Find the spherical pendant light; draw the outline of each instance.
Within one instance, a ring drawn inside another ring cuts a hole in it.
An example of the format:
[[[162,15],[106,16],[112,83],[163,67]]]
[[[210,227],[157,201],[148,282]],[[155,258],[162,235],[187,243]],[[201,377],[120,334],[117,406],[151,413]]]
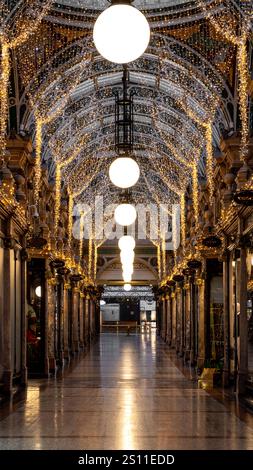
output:
[[[132,276],[130,275],[126,275],[128,274],[124,275],[123,273],[123,279],[125,283],[130,283],[132,280]]]
[[[124,287],[124,289],[126,292],[131,291],[132,286],[130,285],[132,284],[125,284]]]
[[[135,239],[131,236],[127,235],[120,237],[118,244],[120,250],[126,252],[126,251],[128,252],[134,250],[134,249],[136,245]]]
[[[101,13],[97,19],[93,31],[93,37],[96,48],[101,55],[110,62],[121,64],[129,63],[137,59],[145,52],[150,40],[150,28],[147,20],[143,14],[137,9],[129,4],[133,2],[126,0],[124,3],[113,0],[112,5]]]
[[[138,182],[140,175],[140,171],[139,166],[136,161],[131,158],[127,157],[120,157],[115,160],[111,163],[109,170],[109,176],[112,183],[116,186],[123,189],[129,188],[133,186]]]
[[[131,225],[135,222],[137,215],[136,211],[133,205],[129,204],[120,204],[115,210],[114,216],[116,223],[123,226],[127,226]]]
[[[134,255],[135,257],[134,251],[124,252],[124,251],[120,253],[121,264],[122,263],[124,265],[132,265],[134,261]]]
[[[123,275],[133,275],[133,269],[134,271],[133,265],[124,265],[122,266],[123,270]]]

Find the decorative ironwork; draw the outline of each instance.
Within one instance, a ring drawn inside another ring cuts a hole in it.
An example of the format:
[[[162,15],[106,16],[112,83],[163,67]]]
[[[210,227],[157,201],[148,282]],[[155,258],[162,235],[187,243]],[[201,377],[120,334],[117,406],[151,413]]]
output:
[[[195,270],[200,268],[202,264],[200,261],[196,260],[190,260],[187,264],[190,269]]]
[[[253,190],[249,190],[249,189],[247,190],[243,190],[236,193],[235,194],[233,198],[234,202],[237,204],[245,206],[253,206]]]
[[[127,86],[129,82],[129,72],[126,65],[124,66],[123,73],[123,93],[121,98],[119,91],[114,90],[115,98],[115,149],[119,154],[122,153],[131,152],[133,149],[133,123],[134,125],[133,116],[133,98],[134,92],[132,91],[128,94]]]
[[[50,266],[53,268],[63,268],[65,265],[65,261],[64,261],[60,259],[56,259],[50,262]]]
[[[29,248],[35,248],[40,249],[46,246],[47,244],[47,239],[43,238],[44,237],[36,236],[38,237],[33,237],[28,240],[28,244],[27,242]]]
[[[209,248],[219,248],[221,246],[222,242],[220,238],[218,236],[214,235],[210,235],[203,239],[203,245]]]
[[[178,275],[174,275],[173,278],[174,281],[179,283],[180,282],[184,281],[184,276],[179,274]]]

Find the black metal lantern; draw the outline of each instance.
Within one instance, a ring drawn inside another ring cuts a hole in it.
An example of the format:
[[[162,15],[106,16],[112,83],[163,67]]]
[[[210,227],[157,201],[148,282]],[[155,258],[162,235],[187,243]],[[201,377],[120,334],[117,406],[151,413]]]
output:
[[[203,242],[203,245],[209,248],[219,248],[221,246],[222,242],[220,238],[216,235],[210,235],[203,239],[202,244]]]
[[[34,248],[41,249],[47,245],[47,240],[45,238],[41,237],[37,236],[39,237],[33,237],[28,240],[27,244],[29,248]]]
[[[194,269],[188,268],[184,269],[183,268],[183,272],[182,270],[184,276],[189,276],[193,274],[194,274]]]
[[[58,269],[59,268],[63,268],[65,266],[65,262],[63,260],[59,259],[55,259],[51,261],[50,264],[51,267],[54,268]]]
[[[83,278],[83,276],[79,274],[75,275],[76,274],[72,275],[70,279],[71,279],[71,281],[75,283],[76,282],[78,282],[82,280]]]
[[[170,280],[168,281],[167,282],[167,286],[170,287],[175,287],[176,283],[174,280]]]
[[[127,87],[129,80],[129,73],[125,64],[123,71],[123,93],[121,97],[118,91],[114,91],[115,97],[115,149],[118,154],[123,153],[131,152],[133,149],[133,97],[134,93],[132,90],[128,95]]]
[[[179,283],[180,282],[184,281],[184,276],[180,274],[176,274],[178,275],[174,275],[173,278],[174,281]]]
[[[195,270],[199,269],[202,265],[202,263],[198,260],[193,259],[193,260],[188,261],[188,263],[187,264],[190,269]]]
[[[243,190],[235,193],[233,197],[234,202],[239,205],[246,206],[253,206],[253,190],[249,190]]]
[[[68,274],[70,273],[70,269],[69,269],[65,267],[59,267],[57,270],[57,272],[58,274],[63,276]]]

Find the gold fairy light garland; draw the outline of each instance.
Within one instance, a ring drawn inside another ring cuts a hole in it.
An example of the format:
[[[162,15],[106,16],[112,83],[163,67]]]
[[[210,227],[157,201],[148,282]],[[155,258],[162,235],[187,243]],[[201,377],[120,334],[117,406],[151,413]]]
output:
[[[73,228],[73,211],[74,203],[73,196],[69,190],[68,210],[68,244],[71,249],[72,242]]]
[[[35,119],[36,134],[35,137],[35,160],[34,181],[34,199],[35,205],[37,205],[38,207],[39,199],[40,184],[41,176],[41,163],[42,141],[42,134],[43,122],[40,117],[39,118],[36,114]]]
[[[6,134],[8,115],[8,106],[9,108],[8,99],[8,88],[10,72],[10,60],[9,56],[10,54],[10,50],[7,44],[3,42],[1,49],[1,53],[2,57],[1,64],[2,71],[1,75],[0,88],[0,97],[1,101],[0,105],[0,148],[1,156],[3,157],[5,153],[6,145]]]
[[[157,243],[156,248],[157,246],[157,261],[158,277],[160,281],[162,277],[161,268],[161,248],[160,243]]]
[[[195,232],[199,231],[198,230],[199,220],[199,202],[198,183],[198,165],[197,163],[193,166],[192,177],[192,187],[193,199],[193,203],[195,219]]]
[[[87,61],[89,62],[91,59],[90,53],[87,53],[86,59],[83,59],[79,65],[80,67],[79,73],[75,75],[74,81],[68,89],[63,95],[57,103],[54,103],[52,110],[47,109],[44,103],[43,108],[40,107],[40,101],[36,102],[36,107],[34,115],[35,115],[36,133],[35,141],[36,145],[35,174],[35,182],[34,201],[37,206],[39,202],[39,194],[41,179],[41,160],[42,142],[43,134],[42,136],[43,127],[49,124],[59,116],[66,105],[69,99],[71,94],[79,83],[82,73]],[[45,96],[41,96],[41,102],[46,102],[45,101]],[[33,102],[34,97],[30,97],[30,101]]]
[[[162,243],[161,241],[162,251],[162,269],[163,277],[165,278],[167,273],[166,272],[166,241],[164,237],[162,237]]]
[[[249,36],[250,26],[250,20],[243,15],[240,22],[238,18],[237,24],[234,24],[234,33],[226,20],[226,22],[220,16],[219,20],[223,23],[220,27],[217,17],[214,17],[208,10],[202,0],[198,0],[201,6],[215,31],[229,43],[237,47],[237,58],[238,80],[238,92],[239,110],[242,128],[241,131],[241,140],[240,159],[244,162],[248,154],[249,130],[248,107],[248,65],[247,42]],[[236,30],[238,27],[241,32],[241,36],[236,36]]]
[[[238,93],[241,122],[242,129],[241,130],[241,144],[240,157],[243,162],[246,159],[248,154],[249,134],[248,108],[248,66],[247,43],[247,37],[248,35],[246,31],[243,31],[241,37],[238,42],[237,61],[239,74],[238,81]]]
[[[57,236],[58,230],[58,226],[60,214],[61,194],[61,169],[60,164],[56,163],[55,174],[55,201],[54,228],[55,236]]]
[[[183,253],[185,252],[186,236],[186,229],[185,210],[185,193],[183,193],[182,192],[180,201],[181,215],[181,229],[182,245]]]
[[[206,169],[208,185],[209,193],[209,198],[210,206],[214,205],[213,204],[214,196],[214,174],[213,147],[213,140],[212,125],[212,121],[210,121],[204,125],[205,129],[206,141]]]
[[[92,274],[92,266],[93,248],[93,237],[91,233],[89,238],[88,245],[88,277],[91,278]]]
[[[4,154],[6,146],[6,137],[8,118],[8,112],[9,108],[8,99],[8,91],[11,67],[10,60],[10,52],[25,43],[31,35],[35,32],[52,5],[53,0],[48,0],[44,2],[44,5],[31,5],[32,1],[27,2],[27,12],[29,12],[29,19],[25,16],[26,8],[24,4],[23,7],[22,14],[19,14],[21,6],[21,4],[12,17],[12,27],[8,26],[8,20],[11,16],[12,11],[10,11],[6,4],[1,6],[1,32],[0,36],[1,60],[0,99],[0,147],[2,155]],[[18,31],[16,38],[15,36],[15,31]],[[15,24],[15,20],[17,20],[17,24]]]

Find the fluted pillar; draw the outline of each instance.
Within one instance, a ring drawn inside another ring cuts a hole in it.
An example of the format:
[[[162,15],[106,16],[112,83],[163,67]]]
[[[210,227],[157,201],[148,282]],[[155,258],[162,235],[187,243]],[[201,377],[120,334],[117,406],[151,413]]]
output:
[[[176,320],[177,320],[176,315],[176,299],[174,291],[171,295],[172,303],[172,316],[171,314],[172,322],[172,339],[171,346],[174,348],[176,348],[177,327]]]
[[[198,279],[198,301],[199,307],[198,330],[198,348],[197,363],[197,367],[201,370],[204,366],[205,362],[206,346],[206,314],[205,316],[206,311],[205,300],[206,296],[205,295],[206,283],[204,279]],[[195,316],[197,313],[195,311]]]
[[[239,297],[240,301],[239,329],[239,340],[238,363],[237,388],[237,394],[245,394],[246,382],[248,374],[248,333],[247,310],[247,268],[246,259],[247,253],[245,247],[241,247],[240,254],[240,268],[239,277],[240,293]]]
[[[187,284],[185,288],[185,357],[184,355],[185,361],[189,361],[190,360],[190,356],[191,340],[190,333],[191,329],[190,324],[191,310],[190,289],[190,284]]]
[[[167,342],[169,346],[171,346],[172,336],[172,316],[171,303],[171,299],[169,294],[167,297],[166,303],[167,305],[167,333],[166,342]]]
[[[11,263],[10,259],[11,255],[11,244],[12,242],[10,238],[5,238],[3,242],[4,244],[3,264],[4,280],[3,313],[3,325],[4,331],[3,338],[3,358],[2,362],[3,368],[3,375],[2,379],[3,383],[3,389],[6,394],[12,394],[12,386],[13,374],[11,358],[11,347],[12,349],[11,340],[11,312],[12,298],[11,300],[13,286],[11,286]]]
[[[20,272],[21,280],[21,384],[26,386],[27,382],[27,374],[28,376],[27,367],[27,343],[26,339],[27,327],[26,310],[27,300],[27,258],[28,256],[26,250],[22,249],[20,253],[21,265],[21,274]]]
[[[70,319],[71,311],[69,311],[69,291],[71,287],[69,283],[65,282],[63,285],[63,342],[64,360],[68,363],[70,359],[69,342],[69,333],[70,335],[69,327],[69,323]]]
[[[57,369],[55,354],[55,313],[56,295],[55,290],[56,282],[55,278],[51,278],[46,281],[45,296],[45,336],[47,344],[46,351],[46,359],[45,357],[46,362],[45,366],[46,370],[47,375],[47,362],[48,366],[50,372],[55,373]]]
[[[72,309],[73,329],[73,336],[72,353],[78,352],[80,348],[79,339],[79,335],[78,314],[78,310],[79,296],[79,292],[77,287],[72,287]]]
[[[84,295],[81,291],[79,302],[80,302],[79,309],[79,318],[80,326],[79,324],[80,334],[80,346],[83,350],[84,346]]]
[[[223,297],[224,319],[224,355],[223,376],[223,386],[228,386],[230,381],[230,285],[231,267],[230,253],[227,251],[225,254],[225,258],[223,262]]]

